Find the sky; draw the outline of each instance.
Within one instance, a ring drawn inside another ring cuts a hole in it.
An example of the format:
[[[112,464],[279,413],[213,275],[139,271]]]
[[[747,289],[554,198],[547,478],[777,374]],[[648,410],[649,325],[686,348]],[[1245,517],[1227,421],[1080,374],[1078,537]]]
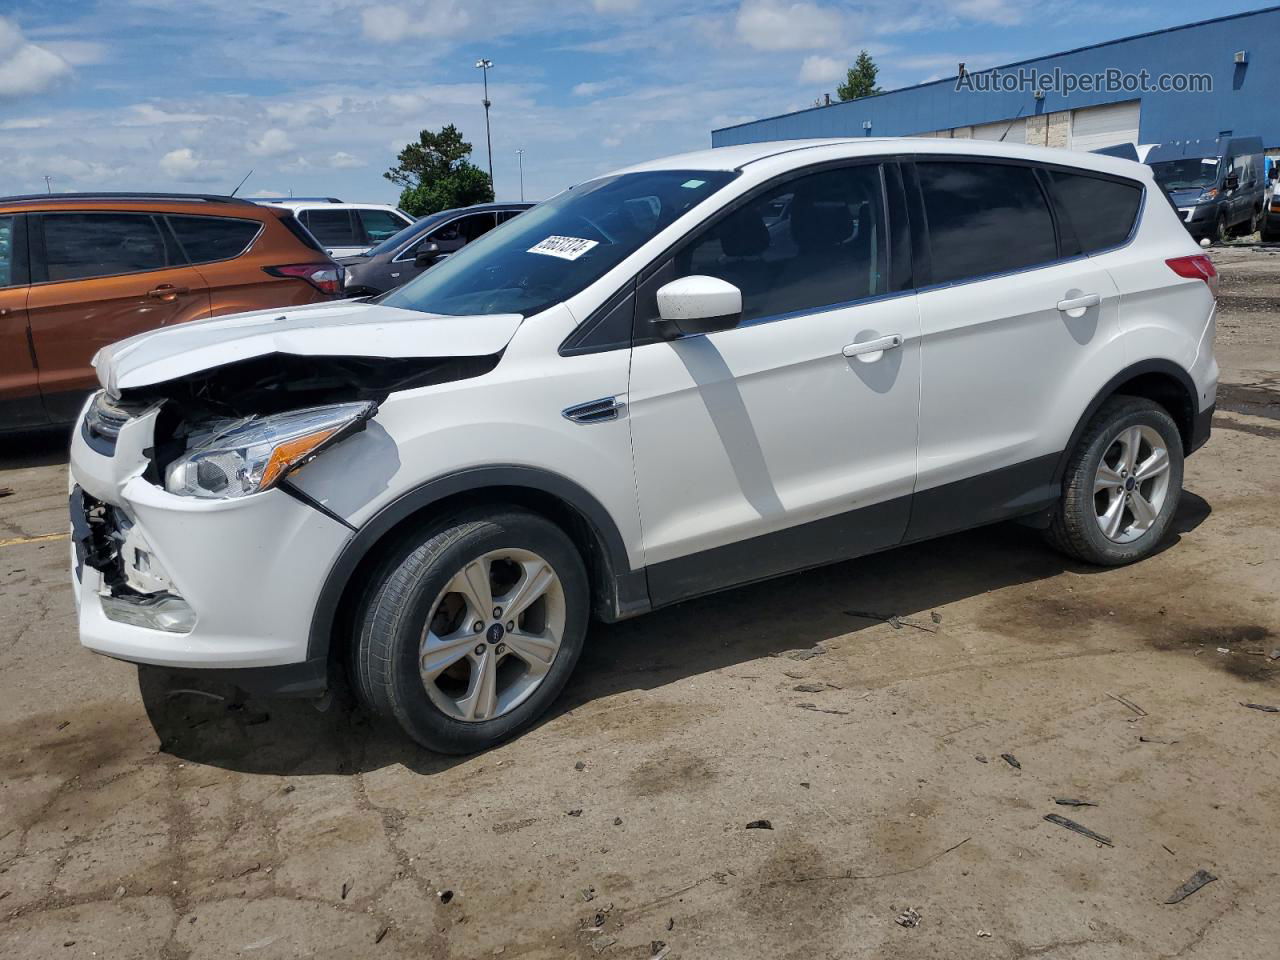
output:
[[[473,162],[487,166],[479,57],[488,58],[495,187],[499,200],[520,197],[517,150],[523,150],[524,195],[532,201],[628,163],[710,146],[710,129],[802,108],[836,87],[861,48],[873,55],[885,90],[953,75],[961,60],[971,70],[1267,5],[1203,0],[1039,0],[862,0],[858,2],[719,0],[692,5],[659,0],[392,0],[0,0],[0,195],[39,192],[76,190],[162,190],[227,193],[251,170],[242,195],[329,195],[360,202],[395,202],[399,190],[381,176],[419,130],[455,123],[474,147]]]

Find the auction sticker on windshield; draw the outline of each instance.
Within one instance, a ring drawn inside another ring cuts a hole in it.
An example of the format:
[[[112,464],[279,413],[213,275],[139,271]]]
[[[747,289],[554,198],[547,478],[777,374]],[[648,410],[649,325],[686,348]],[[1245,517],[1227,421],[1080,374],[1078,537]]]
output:
[[[594,247],[598,245],[597,241],[580,238],[553,235],[548,237],[529,249],[526,252],[552,256],[572,261],[577,259]]]

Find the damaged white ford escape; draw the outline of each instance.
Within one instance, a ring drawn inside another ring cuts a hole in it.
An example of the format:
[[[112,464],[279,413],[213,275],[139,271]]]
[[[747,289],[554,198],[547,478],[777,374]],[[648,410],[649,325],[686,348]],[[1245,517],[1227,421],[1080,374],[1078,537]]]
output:
[[[592,617],[611,622],[699,595],[1012,517],[1044,529],[1054,547],[1104,566],[1138,561],[1159,547],[1179,502],[1185,457],[1206,440],[1216,395],[1214,268],[1185,231],[1145,166],[1113,158],[978,141],[868,139],[777,143],[718,149],[640,165],[574,187],[494,230],[406,286],[377,298],[234,316],[158,330],[105,348],[95,360],[102,390],[87,403],[73,437],[71,512],[80,634],[87,648],[127,661],[203,671],[257,692],[318,695],[341,669],[364,702],[427,747],[456,753],[487,747],[530,725],[551,704],[575,667]]]

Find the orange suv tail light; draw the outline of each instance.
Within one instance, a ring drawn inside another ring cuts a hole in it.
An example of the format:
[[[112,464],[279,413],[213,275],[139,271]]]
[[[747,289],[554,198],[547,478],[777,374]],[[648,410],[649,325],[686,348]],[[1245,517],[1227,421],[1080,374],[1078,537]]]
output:
[[[1218,274],[1209,256],[1204,254],[1198,254],[1165,260],[1167,264],[1177,275],[1186,278],[1203,280],[1208,286],[1215,299],[1218,295],[1219,282]]]
[[[328,295],[340,295],[343,290],[344,267],[330,262],[275,266],[262,268],[270,276],[295,278],[304,280],[321,292]]]

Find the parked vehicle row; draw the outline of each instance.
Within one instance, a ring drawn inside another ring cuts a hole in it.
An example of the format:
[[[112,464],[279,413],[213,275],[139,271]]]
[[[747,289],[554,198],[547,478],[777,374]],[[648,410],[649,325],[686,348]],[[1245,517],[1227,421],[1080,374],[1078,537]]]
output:
[[[442,211],[419,219],[360,255],[342,257],[340,261],[346,269],[347,296],[369,296],[382,293],[401,285],[494,228],[534,205],[520,202],[484,204]]]
[[[361,700],[431,749],[460,753],[488,747],[531,725],[555,699],[578,661],[591,617],[616,621],[699,595],[1016,516],[1076,559],[1108,566],[1136,561],[1160,547],[1179,503],[1184,459],[1207,439],[1216,397],[1215,268],[1187,234],[1148,167],[1112,158],[979,141],[860,139],[732,146],[638,165],[579,185],[486,233],[409,283],[368,302],[351,300],[167,328],[104,348],[95,364],[101,386],[72,436],[74,576],[82,644],[111,657],[220,676],[250,690],[316,695],[343,668]]]
[[[414,222],[412,217],[392,205],[346,203],[334,198],[262,198],[255,202],[291,210],[301,223],[308,230],[329,256],[339,258],[362,254]]]
[[[217,196],[142,194],[59,194],[0,198],[0,431],[30,428],[73,420],[97,382],[89,362],[100,348],[146,330],[262,308],[284,308],[341,297],[343,269],[330,259],[288,209]]]
[[[1221,137],[1214,140],[1193,140],[1154,145],[1145,160],[1152,167],[1157,183],[1163,188],[1194,238],[1222,242],[1230,236],[1257,233],[1263,225],[1266,184],[1263,143],[1258,137]]]

